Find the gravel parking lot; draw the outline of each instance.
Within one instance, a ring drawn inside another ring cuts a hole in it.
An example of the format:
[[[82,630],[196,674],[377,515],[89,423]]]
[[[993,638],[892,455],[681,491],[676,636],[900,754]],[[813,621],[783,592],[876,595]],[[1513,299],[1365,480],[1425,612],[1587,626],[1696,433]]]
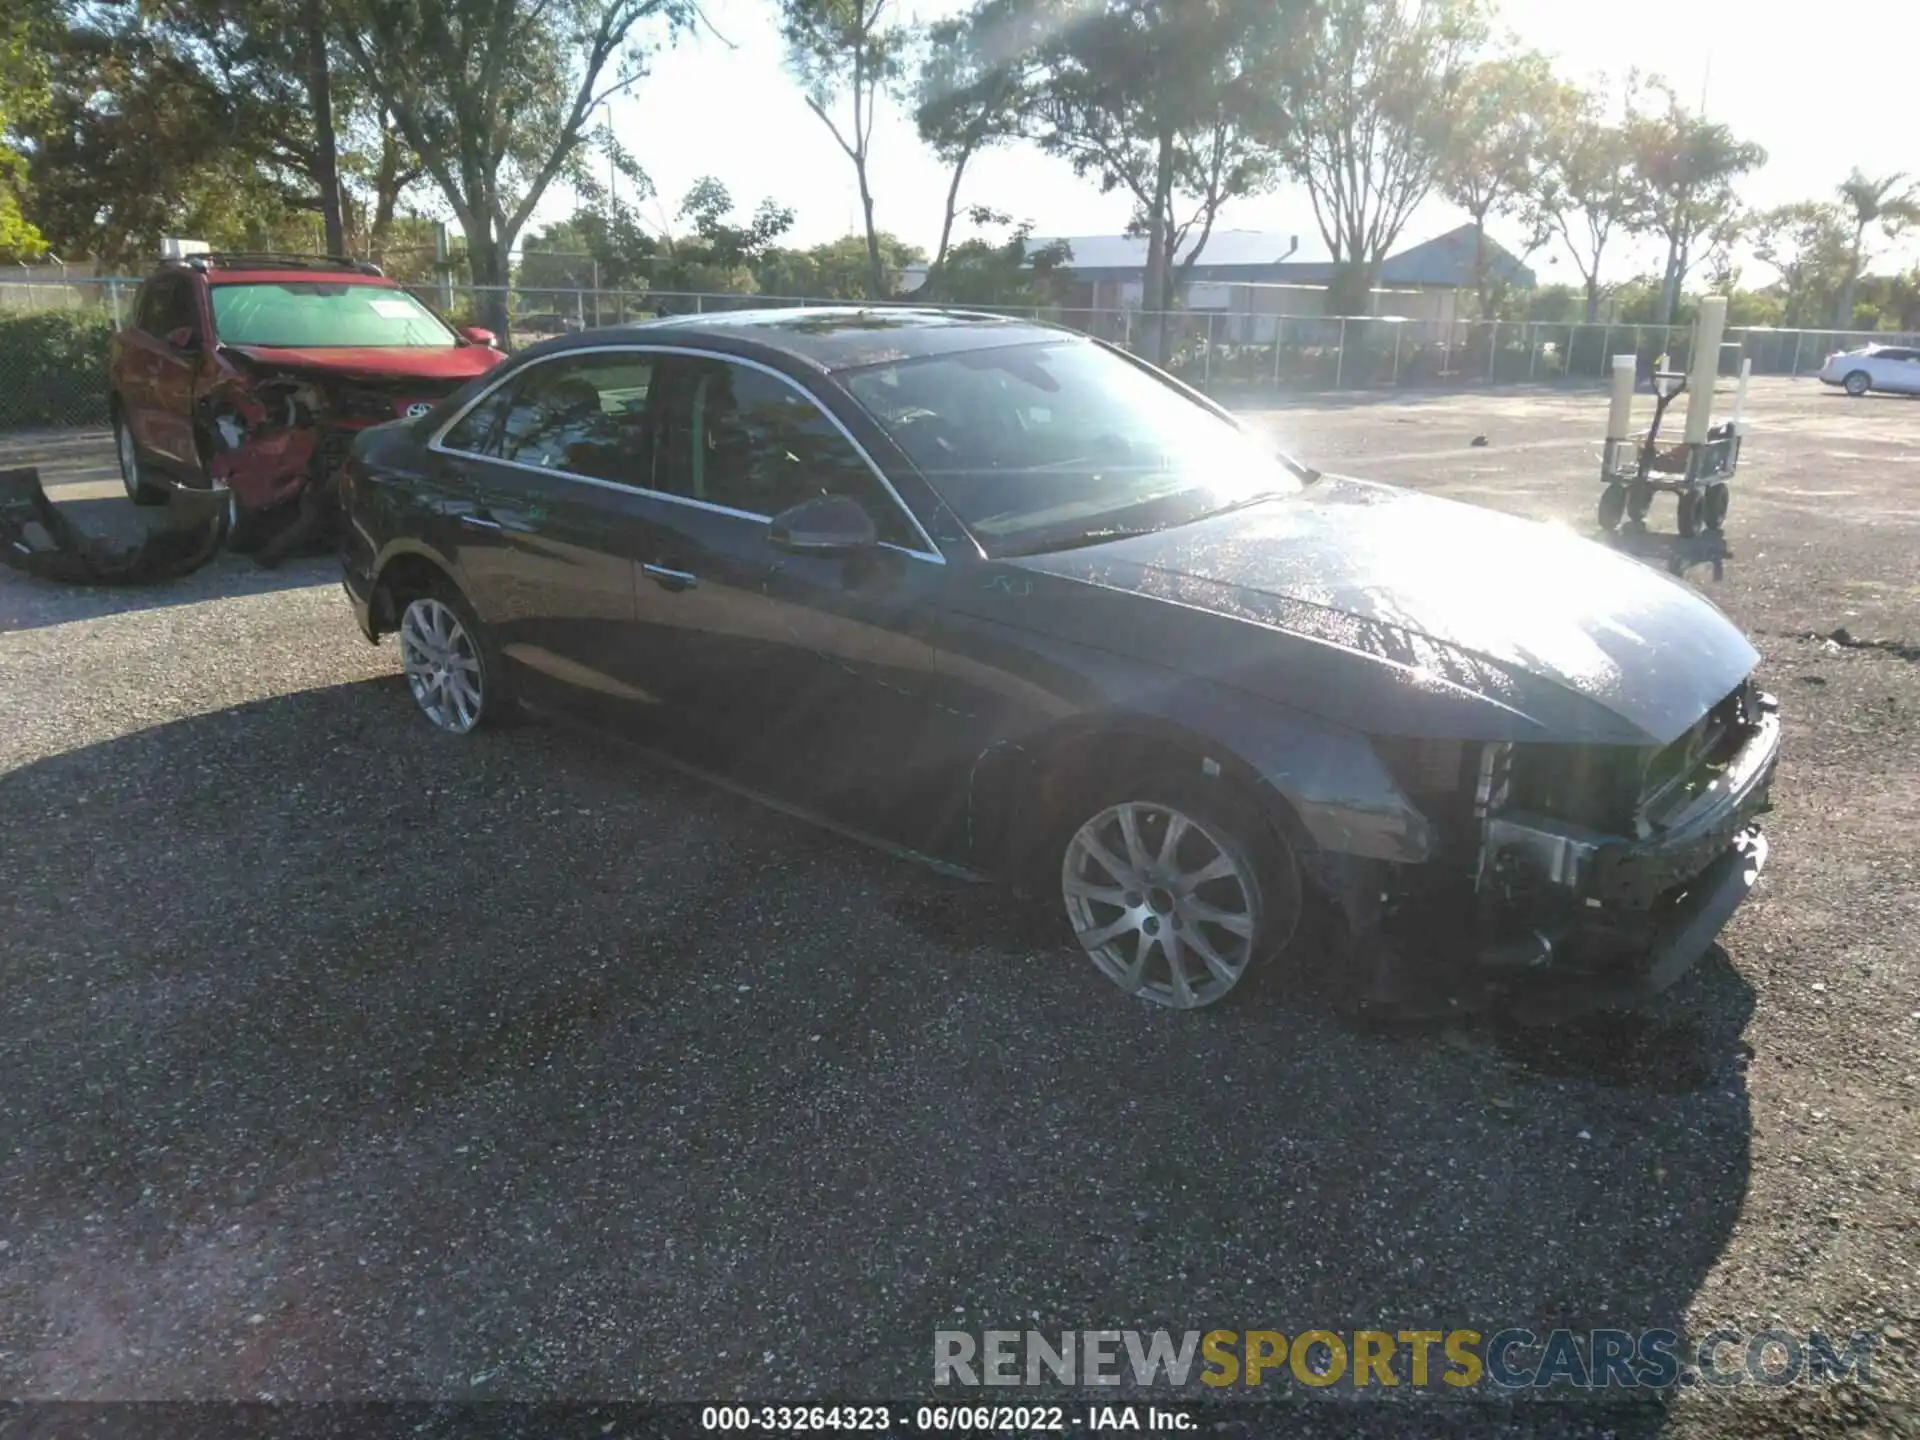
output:
[[[0,918],[0,1215],[0,1394],[49,1397],[902,1398],[928,1393],[934,1328],[1620,1329],[1877,1331],[1876,1386],[1732,1400],[1690,1391],[1606,1420],[1613,1434],[1893,1433],[1912,1415],[1920,1318],[1920,664],[1920,401],[1843,398],[1809,382],[1758,381],[1719,574],[1701,553],[1687,575],[1753,635],[1789,726],[1766,878],[1706,963],[1650,1009],[1542,1034],[1479,1024],[1385,1036],[1340,1023],[1302,977],[1279,977],[1222,1014],[1174,1015],[1119,998],[1013,900],[869,850],[602,743],[542,724],[451,742],[415,716],[392,650],[360,639],[327,559],[264,573],[238,557],[151,592],[65,590],[0,571]],[[1246,403],[1304,459],[1591,530],[1603,395],[1548,391]],[[87,526],[132,525],[105,435],[0,440],[0,466],[35,462]],[[1395,1407],[1353,1404],[1322,1420],[1341,1434]],[[1671,542],[1673,503],[1660,500],[1650,548]],[[1555,1422],[1591,1434],[1599,1411],[1574,1407]]]

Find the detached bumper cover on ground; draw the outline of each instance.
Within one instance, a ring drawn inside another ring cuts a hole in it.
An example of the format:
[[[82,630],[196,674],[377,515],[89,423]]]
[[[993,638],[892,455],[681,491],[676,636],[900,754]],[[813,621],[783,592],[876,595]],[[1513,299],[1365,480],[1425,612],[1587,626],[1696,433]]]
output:
[[[39,578],[90,585],[142,585],[169,581],[197,570],[219,554],[228,532],[225,492],[181,491],[167,513],[168,523],[131,546],[81,533],[45,494],[37,467],[0,471],[0,554],[11,568]]]

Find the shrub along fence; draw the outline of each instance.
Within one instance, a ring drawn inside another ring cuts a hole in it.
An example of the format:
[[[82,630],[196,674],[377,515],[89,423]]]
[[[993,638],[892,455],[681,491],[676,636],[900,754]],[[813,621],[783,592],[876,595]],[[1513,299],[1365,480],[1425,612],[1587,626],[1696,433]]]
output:
[[[0,430],[103,426],[107,423],[106,344],[115,327],[108,310],[90,307],[25,314],[0,313]]]

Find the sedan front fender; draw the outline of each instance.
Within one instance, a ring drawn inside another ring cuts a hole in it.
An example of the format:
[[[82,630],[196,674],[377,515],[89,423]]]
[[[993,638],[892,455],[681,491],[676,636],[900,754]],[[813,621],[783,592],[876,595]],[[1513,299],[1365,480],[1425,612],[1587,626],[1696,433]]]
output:
[[[1333,726],[1227,687],[1187,679],[1178,687],[1160,688],[1135,699],[1148,713],[1226,754],[1219,757],[1224,769],[1228,762],[1283,803],[1318,848],[1332,854],[1415,865],[1433,859],[1439,845],[1434,826],[1401,789],[1364,734]]]

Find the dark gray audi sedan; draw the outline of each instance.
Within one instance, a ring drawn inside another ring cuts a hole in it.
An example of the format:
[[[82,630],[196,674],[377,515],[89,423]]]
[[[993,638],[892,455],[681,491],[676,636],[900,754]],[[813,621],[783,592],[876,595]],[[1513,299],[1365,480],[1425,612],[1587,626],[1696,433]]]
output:
[[[1320,472],[1275,452],[1208,399],[1110,346],[1048,326],[953,311],[845,308],[700,315],[568,336],[533,347],[418,418],[363,433],[342,477],[345,583],[369,640],[396,632],[407,682],[429,722],[461,736],[525,703],[626,733],[745,788],[938,863],[1039,886],[1056,901],[1095,971],[1129,994],[1179,1009],[1217,1003],[1290,944],[1309,905],[1337,916],[1324,957],[1358,997],[1389,1005],[1426,992],[1494,996],[1541,1017],[1657,992],[1696,961],[1756,880],[1767,851],[1758,829],[1781,738],[1773,701],[1752,683],[1757,654],[1721,612],[1679,581],[1570,533],[1454,502]]]

